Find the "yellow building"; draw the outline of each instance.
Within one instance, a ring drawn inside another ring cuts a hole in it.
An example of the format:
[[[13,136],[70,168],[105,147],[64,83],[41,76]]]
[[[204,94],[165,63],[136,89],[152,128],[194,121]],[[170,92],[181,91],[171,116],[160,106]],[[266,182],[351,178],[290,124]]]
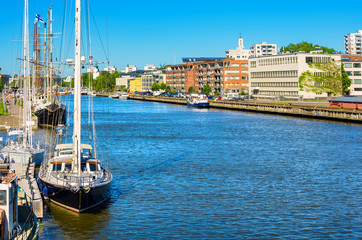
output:
[[[142,92],[143,88],[142,90],[142,78],[141,76],[139,77],[135,77],[135,79],[131,80],[130,81],[130,92],[132,92],[132,93],[136,91],[138,92]]]

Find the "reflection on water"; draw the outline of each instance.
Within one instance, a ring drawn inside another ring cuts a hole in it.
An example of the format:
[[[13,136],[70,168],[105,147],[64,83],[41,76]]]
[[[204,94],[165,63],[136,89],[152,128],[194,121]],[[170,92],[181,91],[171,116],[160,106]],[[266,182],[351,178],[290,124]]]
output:
[[[114,177],[112,195],[108,205],[93,212],[76,214],[52,205],[47,206],[40,231],[40,239],[117,239],[152,238],[201,239],[239,238],[270,239],[274,238],[291,239],[305,238],[310,239],[328,238],[341,239],[361,239],[362,174],[361,162],[362,150],[361,146],[362,126],[267,115],[215,110],[197,110],[183,106],[137,101],[122,101],[114,99],[94,97],[98,152],[109,166]],[[37,135],[52,141],[54,135],[40,130]],[[83,140],[87,141],[87,126],[83,126]],[[87,111],[87,105],[85,101],[82,108]]]

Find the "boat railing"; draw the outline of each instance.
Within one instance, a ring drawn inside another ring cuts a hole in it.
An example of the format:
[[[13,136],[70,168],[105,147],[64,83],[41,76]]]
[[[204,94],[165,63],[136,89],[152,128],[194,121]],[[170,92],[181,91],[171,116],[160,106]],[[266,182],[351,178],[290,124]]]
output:
[[[22,221],[21,222],[21,224],[11,231],[9,239],[13,240],[21,240],[32,239],[37,235],[38,227],[37,219],[33,211],[31,206],[18,206],[19,212],[19,222]],[[27,220],[23,221],[20,220],[22,219],[26,219]]]

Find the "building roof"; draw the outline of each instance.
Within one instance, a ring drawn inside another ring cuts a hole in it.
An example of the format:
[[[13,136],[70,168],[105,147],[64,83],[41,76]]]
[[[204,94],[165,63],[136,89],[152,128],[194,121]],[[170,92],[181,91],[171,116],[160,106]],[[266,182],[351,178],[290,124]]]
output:
[[[186,58],[182,58],[183,63],[200,62],[215,61],[227,59],[224,57],[184,57]]]
[[[347,54],[343,54],[342,53],[341,58],[343,62],[350,61],[362,61],[362,55],[357,55]]]
[[[358,103],[362,103],[362,97],[359,97],[351,95],[347,95],[345,96],[344,96],[336,98],[329,100],[329,102],[341,102]]]

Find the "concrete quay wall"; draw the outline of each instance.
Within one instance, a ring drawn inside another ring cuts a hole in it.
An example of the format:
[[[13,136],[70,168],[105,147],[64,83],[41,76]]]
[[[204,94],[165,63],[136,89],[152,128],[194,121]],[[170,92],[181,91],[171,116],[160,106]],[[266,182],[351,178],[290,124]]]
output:
[[[233,110],[280,115],[292,116],[297,117],[318,119],[338,121],[346,122],[350,122],[358,124],[362,124],[362,110],[349,109],[330,108],[325,104],[318,103],[314,104],[308,103],[303,104],[303,102],[293,103],[285,102],[263,102],[247,101],[243,102],[227,101],[210,101],[210,107],[213,108]],[[130,95],[128,99],[147,101],[160,102],[174,104],[187,105],[186,99],[180,98],[156,97],[148,96]]]

